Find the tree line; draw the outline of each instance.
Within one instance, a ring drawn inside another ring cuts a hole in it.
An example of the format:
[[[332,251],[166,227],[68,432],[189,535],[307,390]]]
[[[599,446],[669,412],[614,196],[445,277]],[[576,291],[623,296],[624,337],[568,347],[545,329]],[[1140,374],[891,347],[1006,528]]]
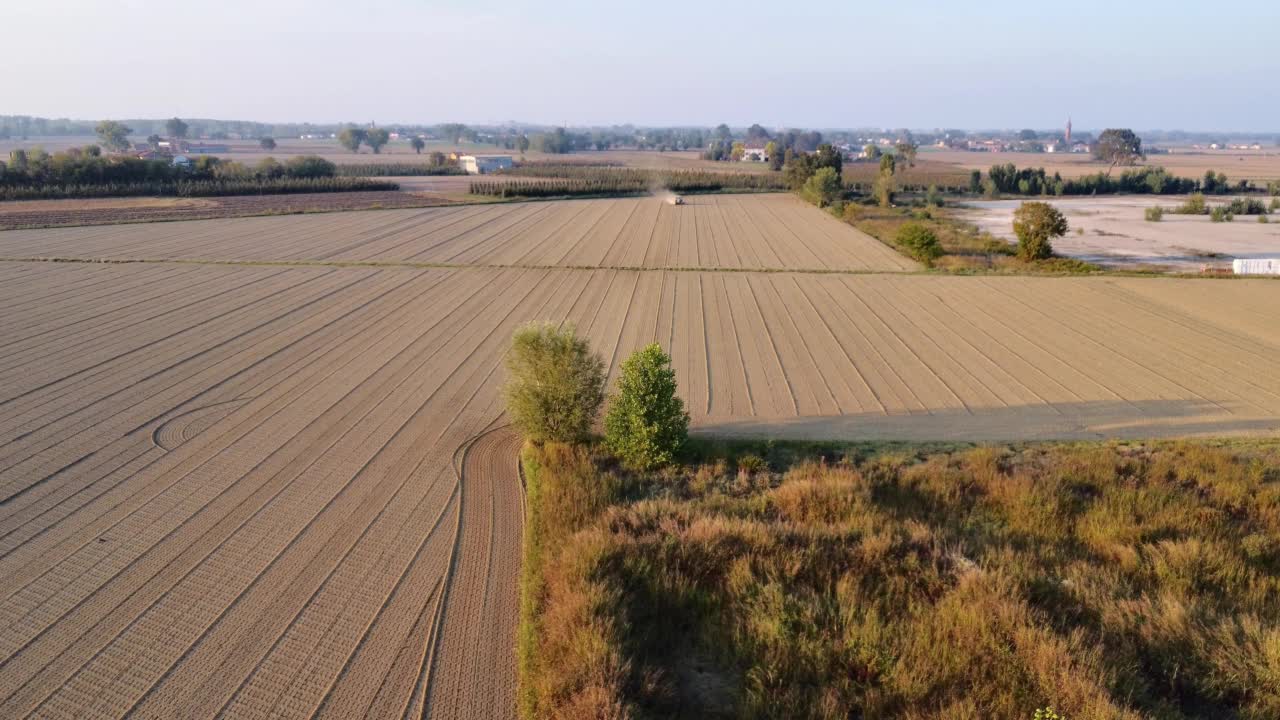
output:
[[[174,196],[253,194],[272,192],[313,192],[398,189],[395,183],[350,177],[339,177],[334,163],[317,156],[297,156],[283,163],[268,157],[251,166],[210,156],[196,156],[189,165],[177,165],[168,160],[152,160],[133,157],[104,155],[97,145],[88,145],[50,154],[40,150],[13,150],[7,162],[0,162],[0,196],[4,199],[24,199],[153,195]]]
[[[1187,194],[1198,192],[1209,194],[1225,194],[1250,191],[1254,189],[1248,180],[1241,180],[1233,183],[1223,174],[1209,170],[1201,180],[1170,175],[1163,167],[1143,167],[1127,170],[1116,176],[1101,172],[1072,179],[1064,179],[1059,172],[1050,175],[1042,168],[1019,168],[1009,163],[991,166],[980,189],[989,196],[1001,194],[1075,196],[1101,194]]]

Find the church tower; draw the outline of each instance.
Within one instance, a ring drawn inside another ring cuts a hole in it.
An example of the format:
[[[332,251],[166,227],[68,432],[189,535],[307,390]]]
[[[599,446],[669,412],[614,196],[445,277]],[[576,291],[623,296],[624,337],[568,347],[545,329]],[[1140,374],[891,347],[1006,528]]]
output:
[[[1071,144],[1072,128],[1072,123],[1069,115],[1069,117],[1065,129],[1065,143],[1069,149]]]

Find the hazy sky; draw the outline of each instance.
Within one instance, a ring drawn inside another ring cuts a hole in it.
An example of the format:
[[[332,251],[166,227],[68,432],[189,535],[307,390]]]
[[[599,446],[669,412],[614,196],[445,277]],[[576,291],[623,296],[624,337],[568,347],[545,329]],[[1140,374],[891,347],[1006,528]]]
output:
[[[1057,127],[1071,114],[1077,127],[1280,130],[1280,2],[1269,0],[1203,3],[1132,0],[1046,2],[753,2],[558,0],[387,0],[360,3],[347,0],[3,0],[4,59],[0,66],[0,113],[83,118],[187,116],[268,121],[491,122],[514,120],[553,124],[717,124],[816,127]]]

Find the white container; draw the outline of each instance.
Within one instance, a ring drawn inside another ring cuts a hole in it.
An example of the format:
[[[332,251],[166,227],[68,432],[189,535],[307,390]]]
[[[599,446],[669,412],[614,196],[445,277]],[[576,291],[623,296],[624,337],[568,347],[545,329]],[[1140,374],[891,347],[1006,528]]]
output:
[[[1234,273],[1242,275],[1280,275],[1280,258],[1251,258],[1249,259],[1234,259],[1232,265]]]

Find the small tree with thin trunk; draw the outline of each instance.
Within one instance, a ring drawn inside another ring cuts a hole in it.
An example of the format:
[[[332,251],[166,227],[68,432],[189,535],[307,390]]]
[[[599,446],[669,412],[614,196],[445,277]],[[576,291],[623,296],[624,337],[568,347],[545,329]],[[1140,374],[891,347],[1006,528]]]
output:
[[[267,151],[274,150],[277,146],[276,141],[270,137],[262,137],[259,141],[260,148]]]
[[[420,154],[425,147],[425,140],[420,136],[414,136],[410,141],[411,146],[417,154]]]
[[[384,128],[371,128],[365,131],[365,136],[364,141],[370,148],[374,154],[379,154],[381,149],[390,139],[390,133]]]
[[[598,355],[592,352],[586,340],[578,337],[572,326],[561,326],[551,323],[531,323],[521,327],[514,333],[511,346],[506,358],[507,380],[503,390],[508,412],[514,424],[527,439],[537,442],[580,442],[590,434],[604,398],[604,364]]]
[[[1048,203],[1033,201],[1024,203],[1014,212],[1013,229],[1018,239],[1017,254],[1023,261],[1030,261],[1050,258],[1053,254],[1051,239],[1064,236],[1068,230],[1068,223],[1062,213]]]
[[[674,460],[687,441],[689,418],[682,401],[676,394],[677,385],[670,358],[655,342],[636,352],[623,363],[616,393],[612,396],[605,420],[605,443],[610,450],[627,465],[637,469],[645,470],[666,465]]]

